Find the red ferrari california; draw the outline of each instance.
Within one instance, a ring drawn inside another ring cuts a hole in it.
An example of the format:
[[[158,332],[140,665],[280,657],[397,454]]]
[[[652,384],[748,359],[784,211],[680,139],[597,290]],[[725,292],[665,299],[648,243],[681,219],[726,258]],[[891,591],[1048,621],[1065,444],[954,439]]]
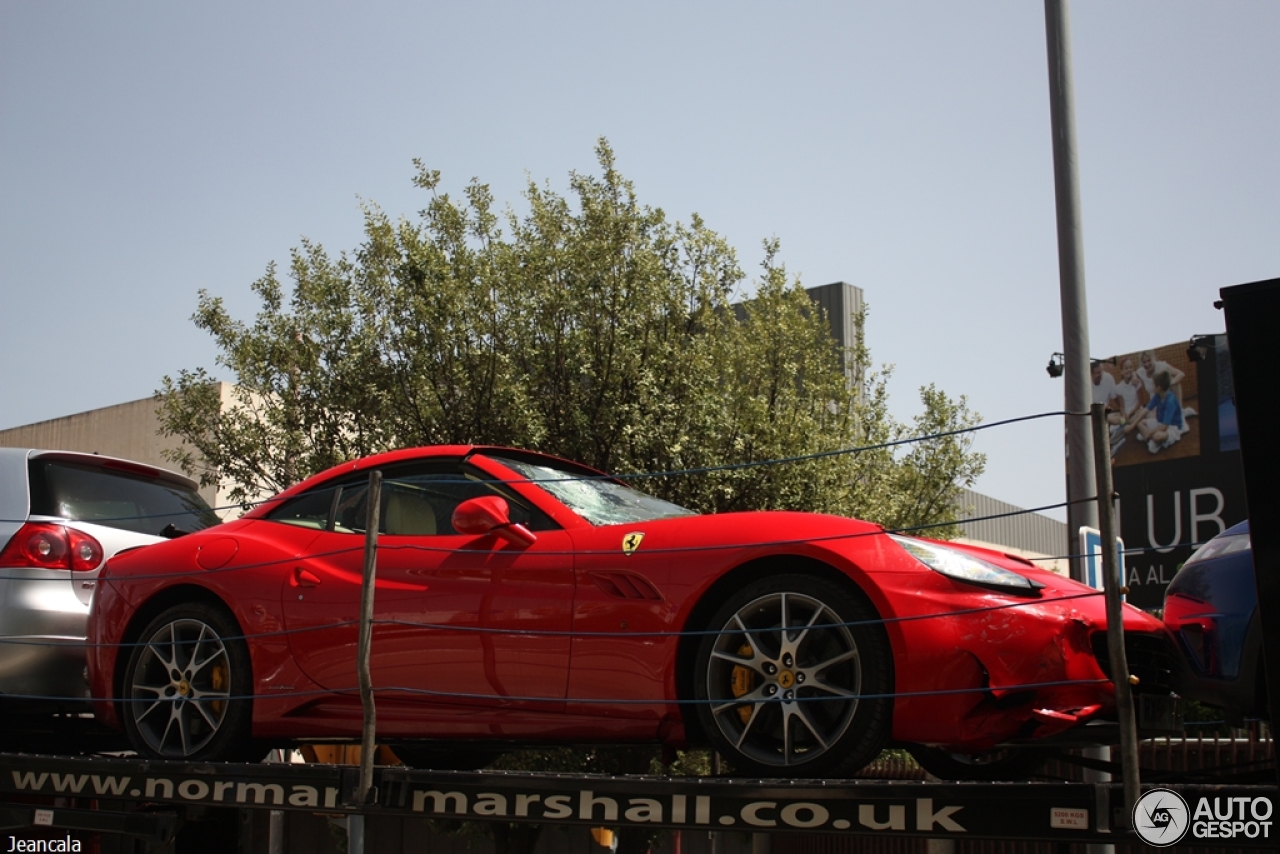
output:
[[[890,533],[869,522],[793,511],[698,515],[570,461],[506,448],[447,446],[400,450],[344,464],[300,483],[233,522],[115,557],[101,576],[90,619],[90,679],[99,719],[124,729],[139,755],[191,760],[245,759],[263,745],[359,739],[362,721],[356,655],[370,470],[382,471],[370,672],[377,702],[377,736],[411,762],[449,768],[519,745],[710,745],[744,775],[848,777],[893,742],[930,757],[970,758],[1033,742],[1115,715],[1100,594],[1006,554]],[[1142,669],[1165,653],[1166,635],[1158,620],[1125,606],[1126,647],[1145,688],[1164,691],[1162,676]]]

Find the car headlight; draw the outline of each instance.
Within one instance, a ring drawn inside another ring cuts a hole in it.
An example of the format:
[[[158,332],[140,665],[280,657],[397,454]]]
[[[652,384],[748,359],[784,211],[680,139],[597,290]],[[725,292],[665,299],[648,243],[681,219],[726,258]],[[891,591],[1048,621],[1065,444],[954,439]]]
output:
[[[891,539],[927,567],[939,573],[960,581],[978,585],[1016,590],[1025,593],[1039,590],[1043,585],[1012,571],[985,561],[968,554],[936,544],[902,536],[890,535]]]

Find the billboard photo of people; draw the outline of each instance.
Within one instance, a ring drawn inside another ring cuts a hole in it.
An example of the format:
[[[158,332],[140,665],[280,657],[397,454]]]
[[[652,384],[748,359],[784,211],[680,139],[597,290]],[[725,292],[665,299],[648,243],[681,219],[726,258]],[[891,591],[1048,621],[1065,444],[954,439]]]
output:
[[[1198,365],[1192,364],[1184,345],[1171,345],[1115,357],[1111,360],[1093,362],[1091,366],[1093,401],[1107,406],[1112,462],[1117,467],[1151,462],[1155,459],[1180,459],[1200,455],[1202,430],[1197,430],[1200,413]]]

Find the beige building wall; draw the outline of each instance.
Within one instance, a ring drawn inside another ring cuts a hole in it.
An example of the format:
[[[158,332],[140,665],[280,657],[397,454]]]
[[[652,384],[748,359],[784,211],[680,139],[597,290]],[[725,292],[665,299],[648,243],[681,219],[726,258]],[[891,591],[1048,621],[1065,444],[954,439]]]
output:
[[[161,468],[178,471],[178,467],[163,456],[164,450],[180,447],[182,443],[174,438],[162,436],[156,410],[158,404],[152,397],[0,431],[0,447],[15,447],[74,451],[99,454],[131,460]],[[214,508],[226,507],[229,503],[225,494],[212,487],[204,487],[199,490],[202,497]],[[227,405],[232,387],[229,383],[219,383],[223,406]],[[219,511],[221,518],[228,519],[240,515],[238,509]]]

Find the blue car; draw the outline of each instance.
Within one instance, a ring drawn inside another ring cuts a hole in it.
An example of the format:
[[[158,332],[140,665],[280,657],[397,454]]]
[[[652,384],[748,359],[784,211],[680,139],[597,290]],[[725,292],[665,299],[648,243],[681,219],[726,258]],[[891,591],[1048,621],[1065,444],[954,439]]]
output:
[[[1243,717],[1268,717],[1268,711],[1261,636],[1248,521],[1227,529],[1200,547],[1176,574],[1166,590],[1163,620],[1177,640],[1185,664],[1175,679],[1175,688],[1182,696],[1224,709],[1233,722]]]

